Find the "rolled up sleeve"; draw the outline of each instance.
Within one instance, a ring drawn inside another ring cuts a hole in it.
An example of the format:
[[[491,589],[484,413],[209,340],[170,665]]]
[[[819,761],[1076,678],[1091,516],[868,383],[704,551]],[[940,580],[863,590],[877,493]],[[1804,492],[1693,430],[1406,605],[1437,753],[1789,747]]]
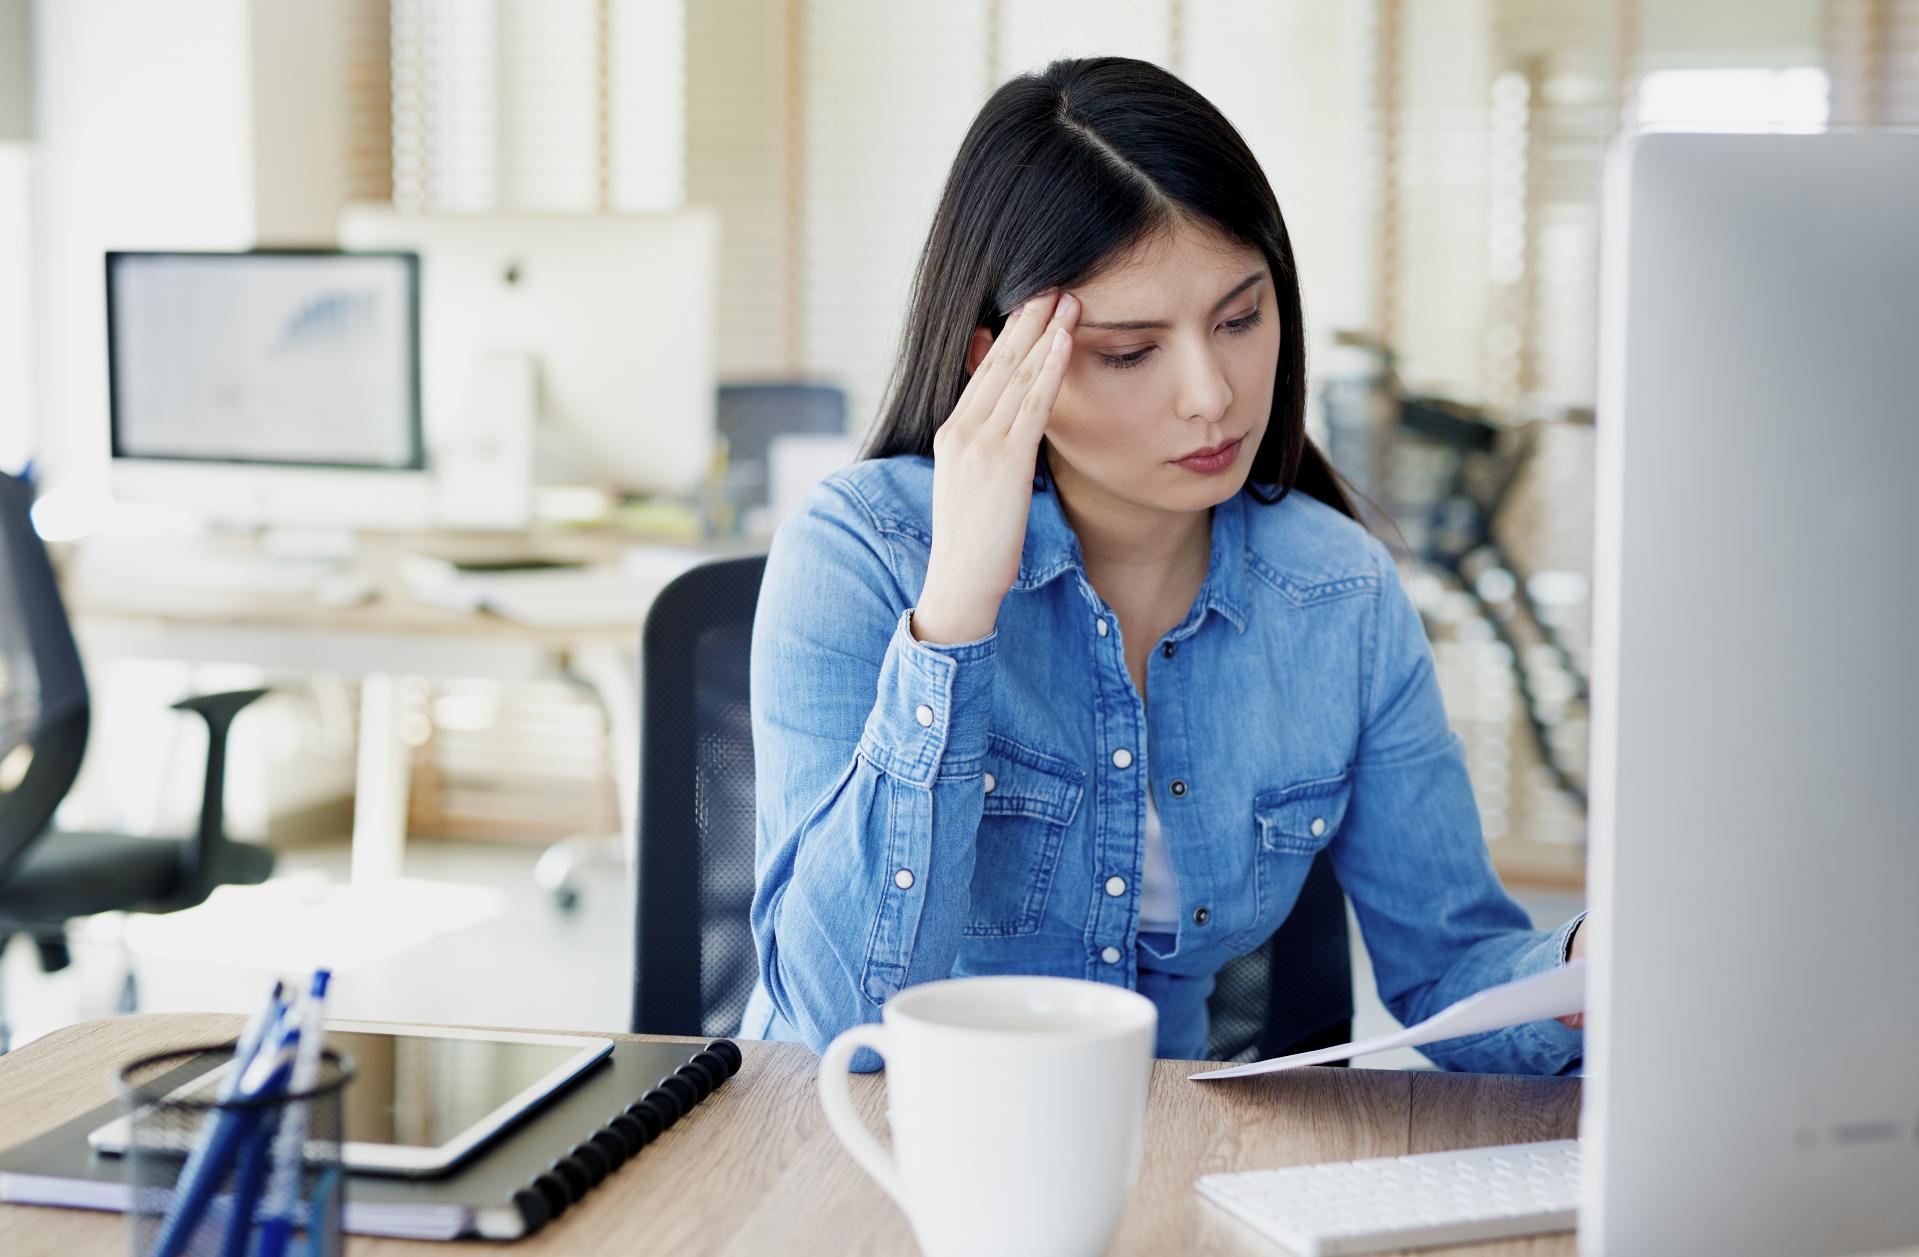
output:
[[[1480,990],[1560,965],[1576,919],[1552,931],[1535,930],[1525,910],[1505,892],[1491,863],[1465,764],[1463,744],[1448,725],[1424,629],[1383,547],[1374,546],[1381,590],[1372,630],[1372,674],[1367,683],[1366,719],[1354,768],[1353,800],[1331,850],[1335,868],[1351,900],[1373,962],[1380,998],[1403,1024],[1411,1025]],[[1447,1069],[1562,1074],[1578,1067],[1583,1051],[1583,1033],[1551,1019],[1426,1045],[1420,1050]]]

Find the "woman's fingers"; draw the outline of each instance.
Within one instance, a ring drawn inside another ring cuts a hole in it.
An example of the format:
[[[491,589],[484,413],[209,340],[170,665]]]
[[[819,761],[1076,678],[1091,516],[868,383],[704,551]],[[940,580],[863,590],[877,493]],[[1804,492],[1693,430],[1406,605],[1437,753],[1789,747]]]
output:
[[[954,417],[981,423],[993,414],[1010,378],[1046,330],[1058,299],[1058,293],[1049,291],[1032,298],[1009,318],[991,347],[974,372],[955,407]]]
[[[1062,386],[1066,367],[1071,357],[1071,334],[1063,325],[1054,324],[1041,346],[1044,355],[1031,386],[1017,404],[1008,428],[1009,439],[1036,450],[1050,418],[1052,409]]]
[[[1014,433],[1036,445],[1063,381],[1065,367],[1070,357],[1071,329],[1076,321],[1078,302],[1069,293],[1061,298],[1043,336],[1037,338],[1003,391],[987,429],[1007,433]]]

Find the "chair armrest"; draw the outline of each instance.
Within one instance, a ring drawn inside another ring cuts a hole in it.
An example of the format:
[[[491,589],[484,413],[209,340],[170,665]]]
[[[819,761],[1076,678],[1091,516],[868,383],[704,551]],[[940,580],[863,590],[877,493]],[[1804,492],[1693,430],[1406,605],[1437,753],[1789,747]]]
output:
[[[207,722],[209,738],[200,818],[195,840],[182,846],[182,886],[198,886],[210,867],[218,848],[224,841],[224,785],[227,742],[232,721],[242,710],[270,691],[265,688],[188,697],[172,705],[174,710],[193,711]]]

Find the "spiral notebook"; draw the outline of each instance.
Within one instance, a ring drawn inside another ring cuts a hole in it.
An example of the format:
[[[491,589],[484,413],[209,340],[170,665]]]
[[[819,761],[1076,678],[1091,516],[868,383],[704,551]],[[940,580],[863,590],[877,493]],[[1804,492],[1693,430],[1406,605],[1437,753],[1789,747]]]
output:
[[[452,1239],[464,1236],[509,1240],[527,1236],[583,1198],[610,1175],[626,1172],[625,1162],[662,1154],[650,1146],[660,1132],[718,1091],[740,1065],[739,1047],[724,1039],[707,1044],[618,1042],[605,1065],[592,1070],[452,1172],[429,1180],[349,1174],[343,1220],[347,1232],[413,1239]],[[121,1159],[93,1151],[86,1135],[122,1110],[118,1100],[98,1106],[0,1156],[0,1202],[125,1211],[131,1201]]]

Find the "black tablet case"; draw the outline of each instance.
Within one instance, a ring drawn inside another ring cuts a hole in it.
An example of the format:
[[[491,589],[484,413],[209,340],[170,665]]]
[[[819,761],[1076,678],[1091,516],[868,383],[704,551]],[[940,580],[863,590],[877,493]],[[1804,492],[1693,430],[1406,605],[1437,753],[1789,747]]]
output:
[[[472,1222],[461,1233],[512,1240],[535,1232],[632,1158],[646,1156],[653,1138],[703,1100],[740,1067],[739,1049],[728,1040],[706,1044],[618,1042],[610,1055],[444,1175],[428,1178],[402,1178],[350,1172],[347,1185],[348,1230],[395,1235],[377,1226],[354,1226],[352,1205],[453,1206],[470,1210]],[[46,1179],[122,1182],[124,1158],[96,1153],[87,1142],[88,1133],[125,1111],[123,1101],[110,1101],[0,1155],[0,1172]]]

